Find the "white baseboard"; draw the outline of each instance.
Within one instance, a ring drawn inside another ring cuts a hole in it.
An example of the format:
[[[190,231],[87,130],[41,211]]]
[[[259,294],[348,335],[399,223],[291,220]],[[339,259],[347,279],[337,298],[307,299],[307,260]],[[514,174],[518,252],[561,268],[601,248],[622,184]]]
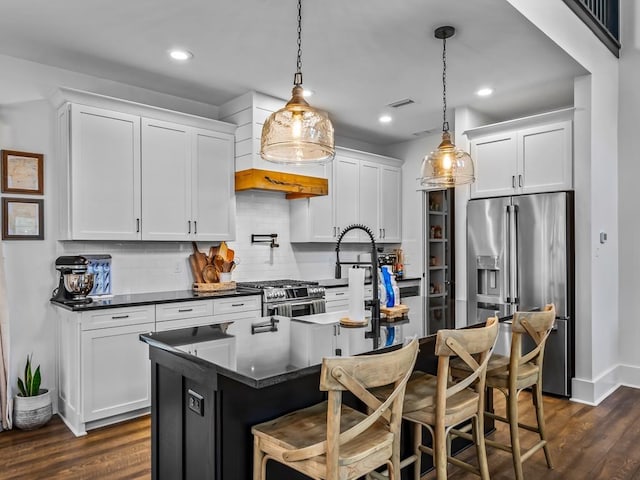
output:
[[[572,395],[571,400],[580,403],[597,406],[605,399],[621,386],[626,386],[640,389],[640,367],[627,365],[616,365],[593,380],[576,378],[572,379]]]

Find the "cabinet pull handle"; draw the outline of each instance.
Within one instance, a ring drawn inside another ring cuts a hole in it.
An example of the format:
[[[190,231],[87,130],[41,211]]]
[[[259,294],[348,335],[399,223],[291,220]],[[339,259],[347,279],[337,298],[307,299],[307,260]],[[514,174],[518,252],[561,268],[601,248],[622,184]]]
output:
[[[197,221],[194,220],[194,234],[197,234]]]
[[[337,231],[336,233],[337,227],[334,226],[333,229],[333,236],[336,237],[337,235]]]
[[[334,294],[336,295],[334,296],[340,296],[345,295],[345,292],[339,292]]]
[[[177,311],[181,313],[185,312],[189,312],[193,311],[193,308],[190,308],[186,309],[180,309]]]
[[[516,175],[512,176],[512,188],[515,188],[516,187],[515,180],[515,176]]]
[[[382,229],[379,229],[379,238],[382,238]]]
[[[246,305],[243,303],[237,303],[235,304],[231,304],[232,307],[237,307]]]
[[[386,238],[386,229],[383,228],[382,230],[383,234],[383,238]]]
[[[122,319],[129,318],[129,315],[122,315],[118,316],[112,316],[112,319]]]
[[[139,233],[140,231],[140,220],[138,217],[136,220],[136,233]]]
[[[191,234],[191,222],[189,219],[188,224],[188,234]]]
[[[519,181],[519,187],[523,187],[523,177],[520,173],[520,175],[518,175]]]

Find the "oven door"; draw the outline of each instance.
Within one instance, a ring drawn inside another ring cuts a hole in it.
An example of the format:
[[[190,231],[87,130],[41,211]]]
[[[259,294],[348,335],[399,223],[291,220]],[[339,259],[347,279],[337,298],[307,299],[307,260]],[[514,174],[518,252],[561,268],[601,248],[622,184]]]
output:
[[[289,317],[297,317],[321,313],[325,313],[326,309],[326,303],[324,298],[318,298],[301,301],[274,303],[265,305],[265,310],[264,314],[268,316],[273,315],[279,315]]]

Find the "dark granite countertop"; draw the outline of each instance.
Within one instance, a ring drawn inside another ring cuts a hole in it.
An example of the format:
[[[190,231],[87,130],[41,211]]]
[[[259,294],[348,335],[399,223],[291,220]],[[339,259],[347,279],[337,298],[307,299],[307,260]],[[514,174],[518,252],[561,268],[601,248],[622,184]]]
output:
[[[52,305],[64,308],[68,310],[79,312],[107,308],[116,308],[134,306],[190,301],[256,295],[261,295],[260,291],[256,289],[245,287],[239,287],[234,290],[200,293],[188,290],[142,293],[133,294],[115,295],[111,297],[99,299],[93,299],[92,303],[80,304],[66,304],[57,301],[51,300]]]
[[[275,317],[278,321],[278,330],[274,332],[264,332],[249,336],[245,338],[236,337],[236,368],[227,368],[189,354],[175,347],[187,344],[194,344],[220,338],[227,338],[218,325],[196,327],[160,332],[154,332],[140,335],[140,340],[154,347],[167,351],[208,368],[215,368],[217,373],[233,379],[253,388],[263,388],[316,372],[320,370],[321,358],[310,366],[293,364],[291,359],[297,356],[294,352],[297,346],[291,342],[290,331],[290,324],[291,320],[287,317]],[[256,322],[268,321],[271,317],[255,318]]]

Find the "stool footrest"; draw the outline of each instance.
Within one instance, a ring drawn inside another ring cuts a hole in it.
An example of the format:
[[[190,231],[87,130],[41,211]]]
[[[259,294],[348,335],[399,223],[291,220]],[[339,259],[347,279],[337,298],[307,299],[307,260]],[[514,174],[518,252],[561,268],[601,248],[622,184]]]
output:
[[[485,416],[508,424],[509,420],[506,418],[495,414],[490,412],[485,412]],[[521,423],[518,423],[519,428],[520,428],[536,433],[540,433],[539,428],[525,424]]]

